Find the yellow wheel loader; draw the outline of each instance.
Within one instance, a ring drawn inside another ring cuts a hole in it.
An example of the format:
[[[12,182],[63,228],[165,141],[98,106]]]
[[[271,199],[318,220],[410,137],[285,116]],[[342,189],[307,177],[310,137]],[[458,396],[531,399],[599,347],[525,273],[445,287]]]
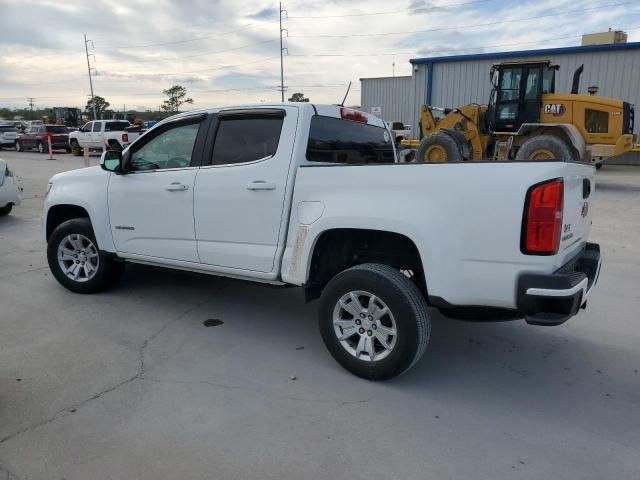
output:
[[[559,67],[547,61],[506,62],[493,65],[490,74],[492,89],[488,105],[472,104],[452,109],[444,109],[424,105],[421,109],[420,128],[422,141],[402,143],[417,147],[416,158],[417,162],[452,162],[486,160],[522,160],[526,159],[543,160],[553,159],[582,160],[600,166],[604,159],[630,151],[636,142],[636,137],[633,133],[634,121],[634,106],[622,100],[577,94],[583,65],[575,71],[571,93],[555,93],[555,74]]]

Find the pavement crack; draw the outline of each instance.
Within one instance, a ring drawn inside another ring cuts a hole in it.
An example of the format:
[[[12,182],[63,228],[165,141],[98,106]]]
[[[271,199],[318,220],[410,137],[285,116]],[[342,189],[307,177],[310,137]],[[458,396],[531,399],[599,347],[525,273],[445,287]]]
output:
[[[0,439],[0,446],[16,437],[28,432],[49,424],[74,412],[78,409],[138,379],[143,378],[146,366],[144,357],[146,348],[173,323],[183,318],[209,301],[209,297],[206,299],[187,309],[166,323],[144,341],[138,349],[138,357],[139,365],[137,373],[118,383],[102,390],[88,398],[80,402],[72,404],[60,410],[50,417],[20,429]],[[4,471],[0,465],[0,474],[4,474]],[[7,480],[18,478],[6,476]],[[0,476],[0,480],[4,480]],[[222,290],[223,287],[218,290]]]
[[[19,477],[8,469],[8,468],[0,464],[0,480],[19,480]]]

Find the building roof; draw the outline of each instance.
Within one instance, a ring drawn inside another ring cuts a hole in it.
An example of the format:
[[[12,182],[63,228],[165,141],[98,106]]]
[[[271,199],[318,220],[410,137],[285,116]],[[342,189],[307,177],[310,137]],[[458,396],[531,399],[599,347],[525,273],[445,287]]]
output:
[[[598,45],[578,46],[542,49],[501,52],[497,52],[446,56],[417,58],[410,59],[410,63],[415,64],[436,63],[462,61],[489,59],[495,59],[558,54],[584,53],[602,51],[614,51],[621,50],[640,49],[640,42],[631,42],[629,43],[607,44]]]

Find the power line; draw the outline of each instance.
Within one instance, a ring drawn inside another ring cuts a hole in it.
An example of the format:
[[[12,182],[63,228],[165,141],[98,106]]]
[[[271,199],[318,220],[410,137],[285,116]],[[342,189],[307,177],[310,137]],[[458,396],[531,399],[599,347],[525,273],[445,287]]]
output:
[[[187,43],[209,38],[221,38],[227,35],[248,29],[254,25],[263,25],[267,23],[260,24],[249,24],[237,29],[211,34],[204,35],[176,41],[156,43],[140,45],[124,45],[107,47],[100,50],[116,50],[121,49],[144,48],[159,46],[163,46],[180,44]]]
[[[249,65],[267,62],[269,61],[276,60],[273,58],[263,58],[258,60],[232,65],[227,65],[220,67],[216,67],[197,70],[188,71],[172,72],[152,72],[145,75],[152,76],[158,76],[162,75],[166,76],[181,75],[198,73],[222,70],[234,68]],[[119,72],[119,76],[111,76],[111,78],[119,78],[117,77],[126,78],[132,75],[138,75],[137,73],[131,72]],[[108,73],[104,74],[103,72],[102,76],[110,76]]]
[[[588,11],[606,8],[611,8],[624,5],[631,3],[637,3],[628,1],[619,3],[604,5],[596,7],[586,8],[536,16],[518,18],[514,19],[504,20],[480,24],[460,25],[423,30],[396,32],[370,33],[360,34],[327,34],[305,35],[292,35],[291,38],[338,38],[361,37],[396,35],[406,35],[420,33],[427,33],[451,30],[461,30],[470,28],[474,28],[527,21],[544,18],[555,17]]]
[[[478,0],[468,2],[443,5],[432,5],[407,9],[379,12],[361,13],[326,15],[300,16],[291,16],[290,19],[310,19],[333,18],[357,17],[366,16],[392,15],[409,13],[413,14],[432,13],[427,10],[430,8],[435,10],[444,9],[448,10],[452,7],[473,5],[497,1],[495,0]]]

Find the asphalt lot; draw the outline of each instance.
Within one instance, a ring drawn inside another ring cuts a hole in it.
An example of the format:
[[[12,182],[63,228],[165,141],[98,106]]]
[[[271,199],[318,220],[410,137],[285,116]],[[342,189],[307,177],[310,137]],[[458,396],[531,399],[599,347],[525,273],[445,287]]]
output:
[[[23,180],[26,201],[0,222],[0,479],[342,479],[640,479],[640,167],[606,166],[598,172],[592,240],[601,243],[606,263],[587,310],[559,328],[530,327],[522,321],[502,323],[472,323],[447,320],[434,312],[431,344],[421,362],[405,375],[383,384],[361,380],[344,371],[325,350],[316,327],[316,303],[306,305],[299,289],[282,289],[130,265],[119,287],[101,295],[83,296],[66,291],[53,280],[47,269],[40,223],[42,200],[47,180],[54,173],[83,166],[83,159],[59,152],[53,162],[38,153],[0,152]],[[222,320],[221,326],[204,327],[208,319]]]

